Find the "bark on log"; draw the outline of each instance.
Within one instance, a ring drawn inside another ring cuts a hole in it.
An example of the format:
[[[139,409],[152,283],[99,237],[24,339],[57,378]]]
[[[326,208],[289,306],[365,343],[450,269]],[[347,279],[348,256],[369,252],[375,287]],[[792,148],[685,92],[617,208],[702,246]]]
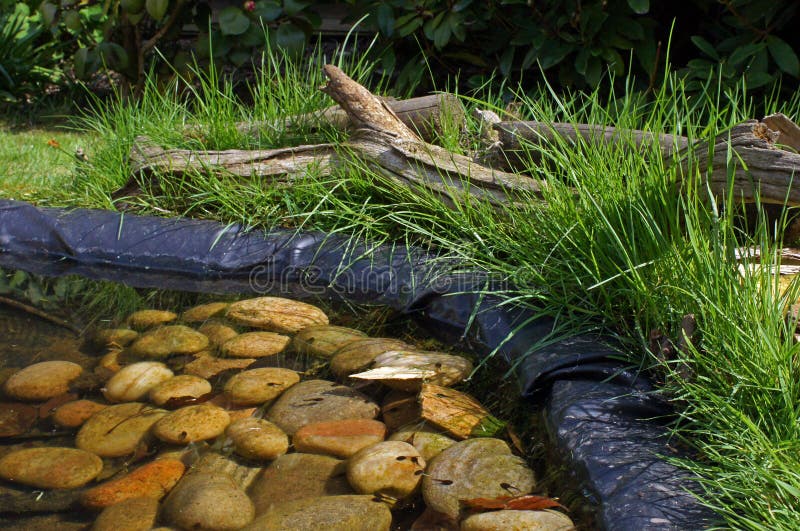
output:
[[[448,93],[440,93],[402,100],[384,100],[386,104],[406,126],[419,133],[424,140],[431,141],[442,131],[443,123],[449,122],[460,124],[464,123],[464,110],[459,100],[455,95]],[[262,129],[290,128],[303,124],[326,124],[344,130],[350,130],[359,126],[352,122],[347,112],[338,105],[334,105],[316,112],[288,117],[285,121],[279,122],[260,121],[256,122],[244,122],[237,124],[236,130],[245,135],[255,135]]]
[[[761,122],[751,120],[738,125],[716,138],[711,146],[708,141],[698,141],[690,146],[687,137],[583,124],[550,124],[539,122],[502,122],[494,125],[499,134],[506,160],[497,162],[511,168],[523,168],[523,159],[537,163],[541,154],[531,146],[543,146],[557,142],[567,142],[573,145],[580,141],[610,145],[619,144],[641,152],[646,155],[654,144],[658,145],[659,151],[667,166],[679,163],[684,176],[699,167],[714,197],[728,194],[729,159],[734,168],[733,191],[736,197],[746,202],[755,202],[758,198],[762,203],[800,205],[800,182],[795,183],[795,173],[800,178],[800,154],[778,148],[781,144],[800,151],[800,128],[784,115],[770,115]],[[729,158],[729,148],[734,151]]]
[[[504,172],[481,165],[469,158],[422,141],[411,128],[402,121],[388,104],[351,79],[335,66],[327,65],[323,68],[330,82],[322,89],[336,101],[358,128],[350,139],[337,148],[329,144],[312,145],[257,151],[231,150],[227,151],[195,152],[184,150],[165,150],[141,140],[131,154],[131,164],[135,173],[185,173],[202,169],[213,170],[221,169],[238,177],[273,176],[279,182],[288,182],[312,169],[319,174],[328,174],[334,167],[363,161],[379,174],[397,183],[414,188],[420,187],[444,198],[451,203],[463,201],[467,195],[487,201],[496,207],[514,200],[508,196],[517,193],[540,195],[541,183],[533,178]],[[135,182],[129,182],[115,197],[135,192]]]

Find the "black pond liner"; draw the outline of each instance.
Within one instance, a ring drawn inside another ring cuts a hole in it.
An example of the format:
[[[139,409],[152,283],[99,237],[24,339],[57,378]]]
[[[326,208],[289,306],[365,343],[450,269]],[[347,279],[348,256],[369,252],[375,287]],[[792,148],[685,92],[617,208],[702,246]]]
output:
[[[597,508],[597,523],[608,530],[701,529],[718,520],[689,491],[698,487],[690,473],[669,463],[664,456],[682,456],[669,445],[666,421],[673,415],[669,405],[655,397],[650,382],[619,361],[620,353],[596,337],[579,336],[550,342],[553,322],[501,302],[490,290],[497,287],[481,273],[459,273],[457,264],[438,259],[432,254],[410,246],[367,246],[340,235],[282,230],[265,233],[203,220],[158,218],[98,210],[38,208],[23,202],[0,200],[0,266],[48,276],[75,274],[94,279],[114,281],[137,287],[213,293],[236,292],[325,298],[386,305],[414,317],[439,337],[463,339],[479,359],[494,351],[515,368],[522,385],[524,399],[543,403],[546,428],[556,453],[563,458],[582,491]]]

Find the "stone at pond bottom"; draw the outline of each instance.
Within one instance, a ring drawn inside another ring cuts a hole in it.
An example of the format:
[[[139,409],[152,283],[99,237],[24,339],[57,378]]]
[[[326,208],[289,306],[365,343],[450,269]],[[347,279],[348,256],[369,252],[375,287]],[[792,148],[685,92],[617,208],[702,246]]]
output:
[[[137,339],[129,348],[132,355],[144,358],[158,359],[167,357],[172,355],[191,354],[201,351],[208,346],[209,340],[207,336],[189,327],[182,325],[169,325],[148,331]]]
[[[110,378],[106,383],[103,394],[109,402],[129,402],[136,401],[143,397],[153,388],[174,376],[173,372],[165,365],[159,362],[140,362],[123,367]]]
[[[223,323],[216,321],[209,321],[200,326],[197,331],[209,337],[210,345],[217,348],[229,340],[234,338],[239,335],[237,331],[231,327]]]
[[[383,421],[391,431],[405,425],[419,421],[421,410],[416,395],[411,393],[396,390],[392,390],[383,399],[381,410],[381,414]]]
[[[241,324],[276,332],[294,334],[306,327],[314,325],[328,324],[328,317],[318,308],[312,305],[288,299],[275,297],[261,297],[236,302],[231,304],[226,313],[228,318]]]
[[[129,326],[137,330],[142,330],[167,323],[174,320],[178,317],[174,312],[151,309],[147,309],[134,312],[128,317],[127,321]]]
[[[387,531],[391,528],[392,516],[388,507],[371,496],[359,495],[342,495],[308,498],[274,504],[242,531],[283,531],[287,530],[300,531]]]
[[[408,349],[412,347],[400,340],[391,338],[366,338],[356,340],[343,346],[333,353],[330,364],[331,371],[341,380],[354,373],[367,369],[378,355],[388,351]]]
[[[346,478],[346,462],[329,456],[298,453],[291,453],[279,457],[256,478],[249,491],[256,508],[256,514],[263,514],[272,504],[311,497],[347,494],[354,493]]]
[[[300,428],[312,422],[360,418],[374,419],[378,414],[380,409],[371,399],[354,389],[325,380],[308,380],[294,385],[283,393],[267,412],[266,418],[280,427],[288,434],[292,435]]]
[[[99,515],[92,526],[91,531],[150,531],[155,522],[159,506],[157,499],[149,498],[133,498],[105,508]]]
[[[273,460],[287,452],[289,444],[288,437],[279,427],[264,419],[251,417],[240,419],[230,424],[226,430],[226,435],[232,440],[234,451],[245,458],[255,460]]]
[[[201,304],[188,309],[181,314],[181,320],[188,323],[203,322],[224,312],[230,304],[226,302],[210,302],[212,303]]]
[[[245,370],[231,377],[226,383],[224,389],[224,394],[233,404],[242,406],[251,405],[260,405],[276,398],[287,389],[301,381],[298,372],[289,369],[274,367],[264,367],[253,369]]]
[[[185,470],[185,466],[181,461],[174,459],[159,459],[144,465],[121,477],[96,486],[84,492],[81,498],[81,505],[92,508],[101,508],[116,504],[129,499],[145,497],[157,500],[162,498],[172,489],[182,476]]]
[[[165,500],[162,507],[162,516],[169,524],[183,529],[225,531],[239,529],[251,522],[254,516],[254,505],[247,496],[228,475],[202,472],[186,474]]]
[[[495,498],[501,496],[529,494],[534,488],[536,484],[533,472],[520,457],[513,455],[507,444],[500,439],[486,438],[476,438],[458,442],[444,450],[430,462],[422,483],[422,491],[425,502],[431,508],[452,518],[457,518],[461,510],[460,500],[479,498]]]
[[[221,353],[227,357],[244,358],[257,358],[275,355],[283,351],[291,340],[288,336],[271,332],[249,332],[238,335],[222,344],[220,348]]]
[[[52,416],[53,423],[59,426],[67,428],[76,428],[80,426],[93,415],[97,412],[106,408],[109,406],[86,399],[80,399],[63,404],[56,409]]]
[[[345,419],[345,420],[317,422],[305,425],[296,432],[292,440],[295,450],[299,452],[330,455],[342,458],[348,458],[363,448],[385,440],[387,429],[383,423],[373,419]]]
[[[0,477],[6,480],[42,489],[69,489],[82,486],[95,478],[101,471],[103,467],[102,460],[94,454],[77,449],[56,447],[43,447],[14,450],[0,458]]]
[[[70,382],[80,376],[83,371],[82,367],[78,364],[66,361],[46,361],[33,364],[22,369],[10,376],[4,384],[4,392],[10,397],[27,401],[43,401],[68,392]]]
[[[562,513],[550,510],[537,511],[523,510],[501,510],[476,514],[466,517],[461,523],[461,531],[526,531],[530,530],[553,531],[572,531],[576,528],[569,517]]]
[[[235,359],[223,358],[207,355],[198,356],[192,361],[184,366],[184,373],[193,375],[208,379],[212,378],[227,370],[244,369],[257,360],[255,358]]]
[[[416,449],[409,444],[401,441],[385,441],[362,449],[348,460],[347,471],[348,480],[355,490],[363,494],[377,494],[391,506],[408,498],[416,491],[420,483],[426,464],[424,460]]]
[[[306,327],[295,335],[292,344],[297,353],[329,358],[340,348],[356,340],[367,338],[366,334],[358,330],[339,326],[327,325],[317,325]]]
[[[465,358],[445,353],[435,352],[405,350],[403,351],[391,351],[380,354],[375,359],[371,370],[351,375],[352,378],[377,380],[390,387],[404,391],[414,392],[419,391],[424,382],[432,383],[443,386],[449,386],[464,380],[474,370],[471,362]]]
[[[390,436],[388,440],[396,440],[406,442],[415,447],[420,453],[426,462],[430,462],[431,459],[456,442],[455,440],[439,432],[434,428],[423,422],[418,422],[402,427]]]
[[[132,453],[141,445],[147,443],[151,426],[167,413],[165,410],[159,409],[143,403],[127,403],[108,407],[94,414],[83,424],[76,437],[76,447],[91,452],[101,457],[121,457]]]
[[[176,399],[184,397],[192,397],[197,398],[212,392],[212,386],[207,380],[193,375],[185,374],[172,377],[162,382],[150,389],[148,396],[150,401],[158,406],[162,406],[172,399]]]
[[[210,404],[198,404],[184,407],[171,412],[159,420],[153,427],[153,434],[161,440],[173,444],[187,444],[193,442],[206,440],[214,438],[222,434],[230,423],[230,416],[224,409]]]

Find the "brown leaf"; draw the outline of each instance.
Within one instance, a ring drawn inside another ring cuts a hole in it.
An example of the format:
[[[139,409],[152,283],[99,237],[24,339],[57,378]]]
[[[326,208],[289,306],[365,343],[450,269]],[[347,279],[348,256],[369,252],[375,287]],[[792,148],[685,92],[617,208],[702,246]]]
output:
[[[502,496],[494,498],[476,498],[461,501],[465,506],[473,510],[526,510],[540,510],[552,508],[557,508],[566,509],[565,507],[553,499],[548,497],[532,495],[524,495],[520,496]]]

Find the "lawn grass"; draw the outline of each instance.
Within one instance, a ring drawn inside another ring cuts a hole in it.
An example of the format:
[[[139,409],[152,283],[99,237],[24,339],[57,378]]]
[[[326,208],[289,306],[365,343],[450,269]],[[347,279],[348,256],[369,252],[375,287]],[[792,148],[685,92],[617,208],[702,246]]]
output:
[[[264,178],[244,180],[201,172],[128,200],[141,211],[161,215],[189,215],[265,228],[280,226],[335,231],[375,241],[400,241],[434,248],[517,286],[507,298],[558,318],[563,334],[592,329],[620,336],[630,360],[663,381],[662,392],[672,399],[680,415],[675,433],[698,449],[698,460],[683,464],[698,472],[705,488],[702,499],[722,516],[721,526],[752,529],[795,529],[800,517],[800,348],[793,338],[796,319],[786,317],[786,307],[799,296],[796,282],[785,292],[767,267],[742,276],[733,258],[736,248],[757,245],[774,266],[781,241],[774,236],[786,221],[770,222],[762,214],[754,226],[742,227],[735,196],[709,203],[701,178],[707,167],[683,175],[676,167],[666,167],[654,148],[643,155],[625,146],[555,144],[542,149],[530,145],[528,172],[549,182],[543,201],[524,196],[501,211],[469,199],[450,207],[433,195],[401,187],[380,177],[366,164],[355,163],[326,177],[311,172],[291,188],[274,186]],[[164,146],[202,149],[274,147],[290,144],[342,141],[340,131],[302,126],[289,131],[280,124],[286,116],[308,112],[331,104],[316,90],[323,82],[318,62],[301,67],[269,54],[252,90],[254,105],[242,104],[229,84],[211,74],[184,90],[178,82],[163,91],[150,82],[141,103],[115,101],[99,105],[76,124],[97,140],[88,164],[80,166],[57,198],[45,194],[51,203],[115,208],[109,194],[128,180],[127,155],[136,136],[146,134]],[[724,93],[711,79],[702,94],[687,94],[678,76],[670,74],[658,93],[643,95],[628,91],[613,98],[602,97],[603,91],[557,95],[545,87],[529,92],[498,83],[462,99],[467,107],[502,109],[509,95],[519,102],[524,117],[545,121],[600,124],[710,139],[757,112],[744,87]],[[693,313],[699,326],[698,340],[673,360],[657,360],[649,350],[649,336],[655,329],[677,339],[683,316]],[[452,127],[439,140],[450,149],[467,152],[476,145],[476,129],[473,123],[467,132]],[[759,112],[798,116],[800,100],[760,102]],[[242,136],[232,125],[239,120],[267,120],[276,125],[256,136]],[[380,82],[370,78],[371,64],[342,64],[348,73],[374,87]]]

